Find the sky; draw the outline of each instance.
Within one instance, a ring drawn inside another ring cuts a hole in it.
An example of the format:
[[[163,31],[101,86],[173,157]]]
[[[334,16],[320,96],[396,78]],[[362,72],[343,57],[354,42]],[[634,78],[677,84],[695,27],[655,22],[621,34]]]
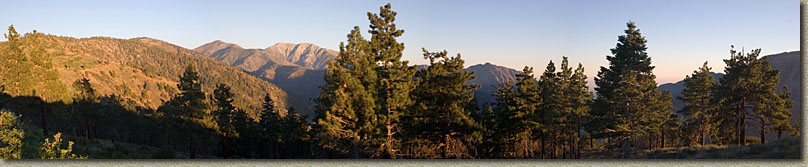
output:
[[[569,57],[571,64],[583,63],[591,86],[600,66],[608,66],[607,56],[617,43],[617,36],[624,34],[627,21],[634,21],[648,42],[648,51],[659,84],[680,81],[707,61],[714,72],[722,72],[731,45],[748,50],[762,48],[761,56],[799,50],[799,0],[614,0],[610,1],[588,0],[531,0],[519,1],[497,0],[476,1],[472,0],[411,0],[373,1],[368,0],[250,1],[233,0],[223,1],[192,0],[182,1],[151,0],[87,1],[78,0],[64,1],[35,1],[3,0],[0,10],[0,26],[14,25],[18,32],[29,32],[35,30],[49,34],[81,38],[97,36],[120,38],[150,37],[191,49],[216,40],[237,44],[245,48],[264,48],[280,42],[295,43],[309,43],[335,50],[354,26],[359,26],[365,37],[369,37],[367,12],[378,13],[379,7],[389,2],[397,13],[395,24],[406,32],[398,39],[405,44],[404,59],[416,64],[426,64],[420,48],[432,51],[446,50],[452,55],[460,53],[467,67],[488,62],[520,70],[525,66],[533,67],[539,75],[550,60],[559,65],[563,55]]]

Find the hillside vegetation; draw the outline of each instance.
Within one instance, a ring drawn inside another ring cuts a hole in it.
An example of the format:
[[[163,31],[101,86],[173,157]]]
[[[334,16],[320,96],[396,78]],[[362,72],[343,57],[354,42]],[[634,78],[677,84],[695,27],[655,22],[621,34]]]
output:
[[[205,74],[200,77],[204,92],[212,93],[216,84],[229,84],[236,95],[234,104],[248,108],[257,109],[264,94],[269,92],[281,108],[285,110],[287,99],[286,93],[276,86],[245,73],[238,69],[192,51],[163,41],[147,38],[119,39],[103,37],[82,38],[80,39],[68,37],[45,35],[42,41],[52,55],[52,62],[54,67],[59,73],[59,79],[63,84],[68,85],[79,78],[88,78],[91,82],[104,84],[92,84],[98,93],[103,95],[116,94],[139,105],[154,109],[177,93],[177,87],[178,79],[184,66],[189,63],[196,64],[200,73]],[[252,112],[250,116],[257,117],[257,113]]]

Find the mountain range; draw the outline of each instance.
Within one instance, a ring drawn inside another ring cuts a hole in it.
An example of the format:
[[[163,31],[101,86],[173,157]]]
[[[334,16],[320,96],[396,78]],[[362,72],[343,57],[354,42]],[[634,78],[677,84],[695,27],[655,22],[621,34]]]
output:
[[[297,44],[279,43],[264,49],[245,49],[237,45],[216,40],[193,49],[194,51],[240,68],[246,72],[276,85],[291,95],[302,97],[308,100],[299,103],[307,104],[300,108],[295,107],[299,113],[306,115],[313,114],[315,104],[311,99],[318,98],[320,91],[320,86],[324,85],[325,63],[337,56],[338,52],[326,49],[308,43]],[[509,68],[486,63],[471,66],[463,70],[475,71],[475,78],[467,83],[482,85],[474,94],[480,104],[494,102],[493,93],[498,85],[507,81],[515,81],[515,75],[522,72]],[[427,65],[418,65],[420,69]]]
[[[264,49],[244,49],[237,45],[216,40],[193,49],[195,51],[240,68],[246,72],[263,79],[279,87],[291,95],[308,99],[301,103],[306,104],[297,111],[307,115],[313,114],[314,106],[312,99],[319,97],[319,87],[325,84],[323,79],[325,64],[338,55],[337,51],[329,50],[307,43],[297,44],[279,43]],[[475,93],[475,97],[480,104],[495,102],[493,94],[499,84],[509,81],[515,81],[515,75],[522,71],[489,63],[470,66],[463,70],[475,72],[475,79],[466,83],[471,84],[479,84],[480,88]],[[801,95],[800,88],[800,56],[799,51],[791,51],[767,56],[772,67],[781,71],[780,77],[781,81],[778,87],[788,87],[792,94],[791,100],[796,104],[791,110],[793,114],[792,122],[800,118],[801,101],[798,100]],[[681,92],[684,87],[684,81],[679,81],[675,83],[668,83],[659,85],[658,89],[670,91],[674,99],[675,112],[684,107],[684,102],[675,98],[681,96]],[[719,73],[711,73],[716,80],[725,74]],[[426,65],[417,65],[418,69],[426,67]]]
[[[299,44],[279,43],[264,49],[244,49],[238,45],[217,40],[198,47],[192,50],[241,69],[247,73],[260,78],[276,85],[290,94],[297,97],[302,97],[296,103],[303,104],[295,107],[297,112],[306,115],[313,115],[315,105],[311,99],[313,99],[319,96],[319,86],[326,84],[323,79],[324,74],[324,70],[329,61],[337,56],[338,52],[320,47],[312,44],[304,43]]]

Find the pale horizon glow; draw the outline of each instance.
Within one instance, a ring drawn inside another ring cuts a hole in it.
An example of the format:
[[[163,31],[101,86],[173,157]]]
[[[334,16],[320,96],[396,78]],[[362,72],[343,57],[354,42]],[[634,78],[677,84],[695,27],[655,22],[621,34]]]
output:
[[[731,0],[709,1],[680,0],[640,1],[629,0],[609,1],[437,1],[330,1],[324,0],[302,1],[145,1],[17,1],[4,3],[0,8],[0,26],[14,25],[19,33],[35,30],[49,34],[81,38],[99,36],[121,38],[150,37],[191,49],[216,40],[237,44],[245,48],[265,48],[277,43],[310,43],[326,48],[338,51],[338,46],[354,26],[358,26],[369,39],[367,12],[377,13],[380,6],[390,2],[394,11],[398,12],[396,20],[397,27],[406,31],[398,41],[405,43],[404,59],[414,64],[427,64],[421,54],[421,47],[431,51],[447,50],[452,56],[460,52],[467,66],[488,63],[520,70],[525,66],[532,66],[538,77],[550,60],[560,66],[561,56],[570,57],[570,65],[584,64],[590,88],[600,66],[608,66],[607,56],[617,43],[617,36],[622,35],[628,21],[634,21],[648,41],[648,52],[652,59],[658,84],[680,81],[707,61],[713,72],[722,73],[724,66],[722,59],[729,58],[729,45],[747,49],[762,48],[761,56],[799,50],[799,4],[795,1],[767,1]]]

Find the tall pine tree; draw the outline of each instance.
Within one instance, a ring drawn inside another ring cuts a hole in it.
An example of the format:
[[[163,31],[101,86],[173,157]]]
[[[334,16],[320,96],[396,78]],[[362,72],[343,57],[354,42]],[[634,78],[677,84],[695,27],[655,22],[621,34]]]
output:
[[[517,74],[517,80],[515,86],[508,82],[504,83],[499,86],[496,94],[495,113],[496,130],[494,134],[497,145],[495,149],[495,157],[504,158],[530,158],[535,156],[536,143],[534,142],[539,136],[534,134],[543,128],[537,112],[542,102],[537,82],[533,74],[533,69],[527,66],[523,69],[522,74]]]
[[[685,87],[682,91],[682,96],[678,97],[678,99],[684,101],[686,105],[678,112],[684,116],[685,122],[683,125],[685,135],[683,136],[690,146],[699,142],[703,145],[707,145],[707,139],[714,124],[713,116],[716,105],[710,103],[712,98],[715,80],[710,73],[711,68],[707,66],[707,62],[705,62],[702,67],[695,71],[684,79]]]
[[[340,53],[338,57],[329,62],[324,76],[326,83],[321,89],[321,94],[317,100],[316,110],[317,116],[316,121],[318,145],[323,149],[320,153],[322,157],[361,158],[369,158],[378,148],[371,145],[371,140],[374,136],[378,120],[376,114],[376,91],[375,86],[377,82],[375,58],[369,55],[370,51],[369,42],[363,38],[358,27],[354,28],[348,36],[347,45],[340,42]]]
[[[413,97],[416,103],[404,122],[406,128],[407,140],[414,147],[427,149],[410,149],[408,154],[414,158],[474,158],[473,151],[481,138],[479,131],[481,127],[471,117],[471,113],[477,112],[468,106],[474,99],[474,92],[480,85],[469,85],[465,83],[474,78],[473,72],[463,71],[463,61],[459,54],[455,57],[448,57],[446,51],[440,52],[429,52],[423,49],[425,59],[430,60],[430,65],[418,71],[416,75],[417,89],[413,90]],[[414,156],[417,154],[423,154],[423,156]],[[434,153],[430,150],[439,150]]]
[[[415,85],[412,79],[415,72],[415,68],[408,65],[408,61],[401,61],[404,44],[397,42],[396,38],[400,37],[405,31],[398,28],[394,22],[397,13],[391,10],[391,6],[389,3],[381,8],[378,14],[368,12],[368,17],[371,23],[369,33],[371,34],[370,47],[370,56],[375,58],[376,70],[378,77],[376,106],[377,104],[377,118],[381,121],[377,127],[377,136],[374,141],[380,143],[381,157],[395,158],[399,150],[401,134],[400,118],[406,110],[413,102],[409,94],[414,89]]]
[[[633,22],[628,22],[624,35],[619,36],[617,46],[611,50],[613,56],[606,56],[610,63],[609,67],[601,67],[595,80],[598,97],[594,102],[593,119],[590,130],[599,136],[618,139],[622,144],[624,158],[630,157],[632,142],[637,137],[647,135],[652,132],[656,125],[661,125],[662,120],[668,118],[668,114],[664,114],[667,109],[673,108],[669,98],[663,98],[664,93],[657,90],[655,76],[652,72],[651,59],[647,53],[646,41]]]
[[[719,131],[724,142],[732,142],[738,145],[745,145],[746,129],[749,124],[758,130],[761,138],[761,142],[765,142],[765,136],[768,130],[788,122],[790,118],[790,113],[786,114],[789,101],[784,93],[779,95],[775,92],[777,88],[776,86],[779,82],[779,70],[771,68],[767,57],[757,59],[761,49],[755,49],[748,53],[734,51],[734,46],[730,51],[731,57],[723,61],[728,65],[725,69],[726,75],[720,79],[719,83],[716,89],[715,102],[721,106],[717,115],[719,122],[721,122]]]

